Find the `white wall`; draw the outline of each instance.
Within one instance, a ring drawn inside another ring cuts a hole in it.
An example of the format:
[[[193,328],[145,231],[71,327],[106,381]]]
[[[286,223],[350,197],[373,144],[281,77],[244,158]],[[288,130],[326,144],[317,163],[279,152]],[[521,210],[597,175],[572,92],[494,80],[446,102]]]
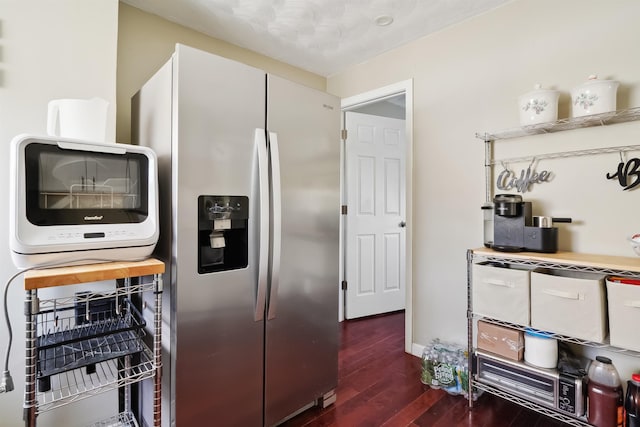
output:
[[[640,106],[640,56],[636,54],[640,33],[637,19],[640,14],[640,3],[635,0],[604,2],[597,0],[515,0],[499,8],[389,52],[330,77],[327,84],[328,91],[342,97],[351,96],[406,79],[414,78],[414,145],[413,222],[408,226],[413,235],[413,342],[424,346],[436,337],[466,344],[466,249],[482,246],[482,218],[480,207],[485,198],[483,143],[474,136],[476,132],[493,131],[518,126],[517,96],[531,90],[536,82],[562,91],[559,116],[569,116],[569,91],[594,73],[620,81],[618,108]],[[537,168],[551,170],[556,175],[551,183],[536,186],[523,197],[534,204],[534,215],[568,216],[577,220],[575,224],[561,226],[561,250],[635,257],[625,237],[640,230],[637,211],[640,200],[640,189],[625,193],[616,182],[605,179],[606,172],[614,172],[619,160],[618,153],[608,155],[541,161]],[[496,142],[496,157],[500,158],[607,145],[640,144],[640,122]],[[509,165],[518,172],[529,164]],[[640,361],[631,361],[632,368],[640,370]],[[635,151],[626,158],[640,157]]]
[[[11,139],[19,133],[46,134],[46,105],[50,99],[71,97],[84,98],[98,96],[110,101],[107,139],[112,141],[115,137],[116,66],[118,0],[87,1],[83,0],[0,0],[0,160],[2,164],[0,178],[0,207],[0,241],[8,242],[9,168],[9,148]],[[9,310],[12,322],[14,338],[10,362],[10,369],[16,388],[9,394],[0,394],[0,425],[8,427],[25,425],[22,419],[22,406],[24,390],[24,327],[23,305],[24,295],[22,282],[19,278],[13,282],[9,292]],[[105,400],[100,397],[92,397],[84,402],[38,416],[38,426],[65,426],[86,425],[91,421],[108,415],[115,408],[104,404]],[[0,280],[2,284],[17,271],[13,266],[7,242],[0,254]],[[0,324],[0,348],[3,366],[8,335],[3,318]],[[108,402],[115,402],[112,395]]]

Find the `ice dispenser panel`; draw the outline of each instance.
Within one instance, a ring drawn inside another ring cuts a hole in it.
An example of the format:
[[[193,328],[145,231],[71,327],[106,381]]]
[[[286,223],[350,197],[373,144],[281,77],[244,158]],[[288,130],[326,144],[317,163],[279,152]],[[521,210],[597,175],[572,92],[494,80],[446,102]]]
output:
[[[237,196],[200,195],[198,199],[198,272],[202,274],[244,268],[248,266],[248,222],[249,202],[247,197]]]

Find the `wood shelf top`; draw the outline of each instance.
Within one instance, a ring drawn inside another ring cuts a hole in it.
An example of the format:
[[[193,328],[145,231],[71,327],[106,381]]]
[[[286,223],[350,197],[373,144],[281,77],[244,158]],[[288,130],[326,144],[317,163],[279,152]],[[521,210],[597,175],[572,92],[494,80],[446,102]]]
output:
[[[145,276],[164,273],[165,269],[165,263],[154,258],[150,258],[142,261],[122,262],[112,262],[60,267],[44,269],[36,269],[25,272],[24,277],[24,286],[25,290],[31,290],[50,287],[117,279]]]
[[[569,264],[595,268],[636,272],[640,272],[640,257],[629,257],[594,254],[590,254],[562,251],[554,253],[518,252],[503,252],[483,247],[472,250],[474,254],[508,259],[525,260],[563,264]]]

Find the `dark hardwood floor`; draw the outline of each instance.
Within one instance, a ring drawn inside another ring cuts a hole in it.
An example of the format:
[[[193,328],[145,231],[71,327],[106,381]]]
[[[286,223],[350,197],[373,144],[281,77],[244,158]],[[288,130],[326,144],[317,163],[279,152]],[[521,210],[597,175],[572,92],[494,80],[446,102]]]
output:
[[[431,426],[436,427],[560,427],[562,423],[485,393],[475,402],[473,410],[469,411],[466,397],[450,395],[443,391],[429,388],[420,382],[421,360],[404,352],[404,311],[386,315],[343,322],[341,326],[341,347],[339,355],[339,378],[336,403],[324,409],[312,408],[282,424],[287,427],[310,426],[379,427]]]

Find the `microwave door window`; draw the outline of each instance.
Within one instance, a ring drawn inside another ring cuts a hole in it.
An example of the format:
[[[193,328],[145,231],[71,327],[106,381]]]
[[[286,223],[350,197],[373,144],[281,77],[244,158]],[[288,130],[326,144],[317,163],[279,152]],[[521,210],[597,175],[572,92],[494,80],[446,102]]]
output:
[[[129,152],[123,154],[101,153],[60,149],[56,146],[36,143],[28,145],[25,150],[26,211],[28,220],[35,225],[68,225],[85,223],[89,217],[92,222],[109,223],[138,223],[144,221],[148,214],[148,159],[144,154]]]
[[[113,158],[97,155],[54,153],[42,153],[40,157],[39,208],[47,210],[52,209],[136,209],[140,207],[140,170],[138,162],[125,157]]]

